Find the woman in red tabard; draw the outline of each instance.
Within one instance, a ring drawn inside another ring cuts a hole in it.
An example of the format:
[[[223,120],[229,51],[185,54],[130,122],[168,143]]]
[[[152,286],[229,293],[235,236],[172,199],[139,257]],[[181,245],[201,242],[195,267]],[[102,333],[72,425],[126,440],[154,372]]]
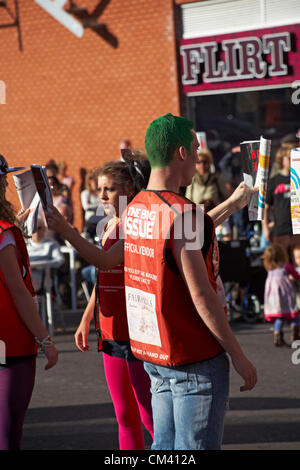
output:
[[[90,325],[95,313],[95,318],[98,335],[98,350],[103,352],[103,359],[106,378],[108,386],[114,406],[119,430],[119,444],[120,450],[144,450],[144,444],[142,422],[153,438],[153,426],[151,404],[150,381],[143,367],[143,363],[135,358],[131,351],[127,324],[124,285],[124,266],[121,264],[110,270],[104,271],[99,270],[96,284],[75,336],[76,345],[80,350],[85,351],[89,349],[88,340]],[[124,198],[128,202],[133,198],[137,191],[128,166],[124,162],[118,161],[104,165],[99,171],[98,178],[98,191],[106,216],[112,216],[105,227],[101,243],[103,250],[109,250],[120,238],[120,222],[123,196],[123,209],[125,209]]]
[[[35,294],[31,279],[28,255],[21,231],[16,225],[17,221],[10,203],[6,200],[7,174],[24,168],[9,168],[5,158],[0,154],[0,450],[20,450],[24,417],[30,401],[35,379],[35,369],[37,345],[40,345],[48,360],[45,369],[49,369],[56,364],[58,357],[57,351],[41,320],[34,300]]]

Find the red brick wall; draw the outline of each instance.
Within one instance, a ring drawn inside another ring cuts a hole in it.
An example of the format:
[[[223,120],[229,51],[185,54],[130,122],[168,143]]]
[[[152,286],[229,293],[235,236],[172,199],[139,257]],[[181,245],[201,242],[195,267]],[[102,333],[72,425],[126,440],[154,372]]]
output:
[[[0,28],[0,79],[6,83],[6,104],[0,104],[1,126],[0,153],[6,156],[10,164],[27,166],[31,163],[45,164],[49,159],[64,160],[68,166],[68,173],[75,178],[76,184],[74,189],[75,225],[81,229],[81,217],[79,193],[79,168],[90,169],[108,160],[119,158],[118,142],[123,138],[129,138],[135,148],[143,148],[146,128],[153,119],[167,112],[180,114],[175,44],[173,0],[111,0],[98,21],[105,23],[118,40],[118,47],[114,48],[93,31],[85,29],[83,38],[76,37],[32,0],[19,0],[19,8],[23,51],[19,50],[18,33],[16,28]],[[87,7],[90,13],[101,0],[74,0],[78,6]],[[0,7],[0,25],[11,21],[5,9]],[[18,205],[12,181],[8,195]],[[14,11],[14,0],[8,0],[7,5]]]

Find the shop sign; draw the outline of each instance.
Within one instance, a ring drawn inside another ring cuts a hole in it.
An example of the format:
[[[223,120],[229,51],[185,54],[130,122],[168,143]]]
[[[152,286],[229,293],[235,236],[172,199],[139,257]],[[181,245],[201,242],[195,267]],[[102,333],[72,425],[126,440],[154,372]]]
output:
[[[184,93],[207,93],[218,90],[254,87],[260,87],[289,84],[300,78],[300,24],[267,29],[229,34],[210,37],[181,40],[180,49],[182,73],[182,82]]]

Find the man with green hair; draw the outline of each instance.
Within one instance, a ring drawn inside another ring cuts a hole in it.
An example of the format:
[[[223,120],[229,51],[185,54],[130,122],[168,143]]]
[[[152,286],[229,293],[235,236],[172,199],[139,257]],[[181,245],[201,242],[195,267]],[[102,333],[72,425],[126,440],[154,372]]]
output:
[[[189,151],[193,140],[193,135],[191,131],[193,128],[193,122],[183,117],[176,117],[169,113],[169,114],[162,116],[151,123],[147,131],[145,138],[145,146],[150,163],[152,168],[162,168],[169,164],[173,157],[174,152],[178,147],[183,146]]]
[[[213,223],[211,217],[199,211],[192,202],[179,195],[179,187],[189,185],[194,174],[199,144],[191,121],[167,113],[151,123],[145,135],[145,146],[151,166],[151,172],[147,189],[140,192],[128,206],[124,220],[125,244],[125,285],[129,331],[133,353],[142,360],[151,380],[155,440],[151,449],[157,450],[174,449],[219,449],[221,445],[224,419],[229,390],[229,370],[226,352],[230,355],[234,366],[245,382],[240,390],[251,390],[256,384],[256,370],[244,354],[230,327],[221,302],[217,294],[217,254]],[[209,214],[219,224],[233,212],[246,204],[246,197],[253,192],[242,183],[230,198]],[[184,229],[197,226],[202,235],[200,244],[198,240],[199,233]],[[133,237],[132,226],[140,227]],[[143,228],[149,215],[148,230]],[[136,246],[134,253],[128,247]],[[154,226],[149,229],[150,221]]]

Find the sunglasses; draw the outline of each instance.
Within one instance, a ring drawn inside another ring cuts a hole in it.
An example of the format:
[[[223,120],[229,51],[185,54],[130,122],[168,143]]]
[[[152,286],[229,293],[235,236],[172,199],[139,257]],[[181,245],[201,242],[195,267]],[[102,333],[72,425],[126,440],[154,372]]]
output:
[[[209,164],[209,161],[205,160],[199,160],[195,163],[198,164]]]

